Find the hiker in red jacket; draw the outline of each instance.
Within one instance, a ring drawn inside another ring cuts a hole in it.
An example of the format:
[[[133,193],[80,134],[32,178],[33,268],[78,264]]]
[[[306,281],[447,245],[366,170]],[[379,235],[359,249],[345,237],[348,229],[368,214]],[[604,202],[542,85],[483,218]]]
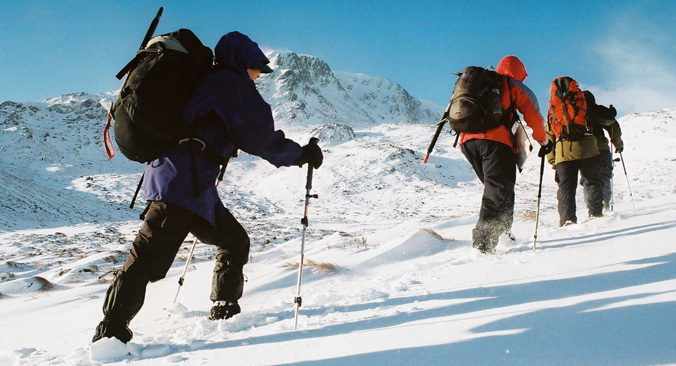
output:
[[[461,133],[459,137],[462,152],[472,166],[478,177],[484,185],[484,189],[478,222],[473,230],[473,246],[483,253],[494,253],[500,234],[509,233],[513,221],[514,201],[514,189],[516,177],[516,164],[514,152],[513,136],[510,129],[502,125],[488,131],[476,133]],[[500,94],[503,113],[521,113],[526,123],[532,130],[532,137],[543,146],[547,141],[544,128],[544,121],[540,113],[537,99],[532,91],[522,83],[527,74],[523,64],[516,56],[506,56],[497,64],[496,72],[503,76]]]

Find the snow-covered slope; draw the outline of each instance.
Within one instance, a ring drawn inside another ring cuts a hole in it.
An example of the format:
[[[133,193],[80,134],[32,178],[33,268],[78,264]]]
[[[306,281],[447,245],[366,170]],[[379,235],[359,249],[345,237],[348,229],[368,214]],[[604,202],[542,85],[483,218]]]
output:
[[[339,114],[353,119],[366,113],[372,119],[332,121],[284,118],[284,103],[277,104],[274,111],[293,139],[301,141],[313,135],[320,136],[326,163],[314,173],[313,192],[320,196],[311,202],[298,332],[293,330],[293,300],[295,296],[306,169],[278,168],[245,154],[233,160],[219,189],[222,199],[251,234],[253,244],[241,314],[227,321],[206,321],[214,248],[199,244],[177,304],[171,304],[190,244],[186,243],[167,278],[149,285],[145,306],[131,324],[136,336],[127,346],[111,339],[89,345],[111,274],[121,264],[140,225],[136,212],[126,209],[142,168],[119,157],[107,162],[98,140],[105,110],[97,106],[110,96],[78,94],[35,103],[0,105],[0,181],[5,199],[0,201],[0,365],[97,364],[268,365],[520,365],[675,365],[676,275],[676,189],[674,169],[676,142],[676,109],[629,115],[620,119],[625,145],[626,178],[620,163],[615,163],[615,211],[589,221],[578,192],[578,225],[559,229],[552,170],[545,167],[537,252],[532,250],[540,163],[533,153],[516,185],[515,241],[501,240],[495,256],[483,256],[471,248],[471,235],[483,188],[448,134],[442,135],[428,164],[421,163],[435,124],[380,120],[386,109],[372,107]],[[342,75],[306,95],[280,82],[262,87],[268,98],[292,91],[311,108],[331,89],[332,106],[349,105],[351,100],[383,100],[355,85],[381,85],[374,79]],[[77,120],[83,104],[91,105],[93,117]],[[335,103],[339,84],[350,99]]]

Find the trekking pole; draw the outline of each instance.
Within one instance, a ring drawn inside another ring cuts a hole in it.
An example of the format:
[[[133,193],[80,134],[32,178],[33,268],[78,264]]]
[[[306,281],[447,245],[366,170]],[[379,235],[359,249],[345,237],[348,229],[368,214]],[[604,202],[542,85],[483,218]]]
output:
[[[296,297],[294,298],[295,310],[295,317],[294,330],[297,329],[299,310],[302,304],[302,299],[300,295],[304,257],[304,251],[306,231],[308,224],[308,219],[307,215],[310,198],[318,198],[317,194],[311,195],[313,168],[312,163],[308,163],[308,167],[306,183],[306,189],[304,210],[304,214],[301,220],[303,227],[301,245],[300,260],[298,268],[297,289]],[[318,140],[317,138],[311,138],[308,144],[317,144]]]
[[[112,120],[111,110],[109,110],[107,114],[107,121],[103,133],[104,145],[108,158],[112,159],[115,155],[115,151],[109,132]],[[160,7],[156,15],[152,21],[144,37],[139,50],[143,50],[155,31],[163,11],[163,7]],[[141,60],[142,56],[139,52],[136,56],[131,60],[116,76],[119,81],[122,77],[135,67],[137,63]],[[120,90],[121,91],[126,84],[128,79],[125,79]]]
[[[536,249],[537,234],[539,221],[540,205],[541,199],[542,185],[544,168],[545,160],[545,156],[542,156],[541,161],[540,167],[539,190],[538,188],[537,203],[536,215],[535,222],[536,220],[535,227],[533,247],[533,251],[537,250]]]
[[[434,135],[432,140],[427,150],[427,152],[422,162],[426,164],[432,152],[440,134],[444,126],[448,120],[448,115],[450,108],[450,102],[448,106],[437,125],[437,128]]]
[[[634,209],[636,209],[633,197],[633,194],[631,189],[630,184],[627,173],[625,165],[623,158],[623,156],[621,152],[619,152],[620,158],[624,172],[628,186],[630,197],[631,198]]]
[[[198,242],[198,238],[194,238],[193,244],[188,257],[185,264],[183,272],[178,281],[179,286],[176,293],[173,303],[175,304],[179,295],[180,290],[183,285],[184,279],[188,269],[189,265],[190,262],[193,256],[195,248]]]

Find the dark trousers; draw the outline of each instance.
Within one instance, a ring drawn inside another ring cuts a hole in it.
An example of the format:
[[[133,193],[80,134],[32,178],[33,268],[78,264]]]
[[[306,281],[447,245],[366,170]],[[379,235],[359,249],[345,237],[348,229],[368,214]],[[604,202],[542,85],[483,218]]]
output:
[[[609,205],[612,194],[612,190],[613,164],[611,150],[599,150],[600,160],[600,171],[601,169],[603,183],[602,194],[604,206]],[[590,203],[589,186],[584,178],[580,178],[580,183],[583,187],[584,195],[588,210],[590,207]]]
[[[588,212],[590,216],[602,216],[603,204],[603,194],[604,174],[601,164],[601,156],[597,155],[591,158],[562,162],[557,164],[555,168],[556,170],[555,179],[559,187],[557,192],[558,208],[560,220],[559,224],[563,225],[566,221],[577,222],[575,197],[578,183],[578,172],[581,177],[581,180],[588,192],[587,199]]]
[[[513,221],[514,203],[514,189],[516,178],[516,165],[513,151],[508,145],[490,140],[476,139],[463,143],[461,150],[473,168],[478,177],[484,185],[481,207],[478,221],[473,232],[473,243],[475,247],[483,247],[494,248],[497,244],[499,235],[510,230]]]
[[[191,233],[202,243],[216,245],[219,249],[216,259],[210,300],[237,301],[243,294],[243,267],[248,260],[250,241],[247,233],[229,211],[217,219],[217,227],[213,227],[205,220],[199,216],[178,206],[162,202],[151,202],[146,210],[143,225],[133,242],[133,246],[118,276],[113,280],[107,294],[103,309],[105,317],[128,323],[140,309],[144,302],[146,283],[156,281],[165,277],[187,235]]]

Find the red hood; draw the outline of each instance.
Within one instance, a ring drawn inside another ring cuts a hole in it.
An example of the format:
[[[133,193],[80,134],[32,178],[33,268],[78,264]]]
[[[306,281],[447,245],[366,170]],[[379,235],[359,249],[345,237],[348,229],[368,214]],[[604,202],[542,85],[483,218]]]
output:
[[[523,82],[528,75],[525,68],[524,64],[515,56],[505,56],[498,64],[496,68],[496,72],[502,75],[508,76],[521,82]]]

